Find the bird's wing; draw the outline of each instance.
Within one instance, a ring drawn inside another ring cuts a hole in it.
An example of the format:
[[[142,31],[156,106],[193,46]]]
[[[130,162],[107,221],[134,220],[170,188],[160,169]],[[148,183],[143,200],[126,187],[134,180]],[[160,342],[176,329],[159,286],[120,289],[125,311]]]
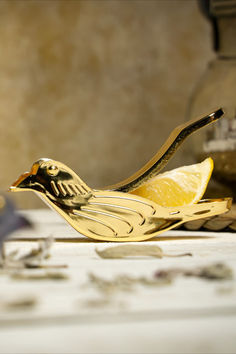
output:
[[[74,208],[71,217],[76,224],[77,230],[88,237],[99,239],[105,239],[115,241],[132,241],[141,239],[150,238],[160,230],[160,231],[174,223],[175,219],[166,220],[167,216],[169,215],[167,210],[148,200],[143,198],[125,193],[106,191],[96,191],[86,205],[82,206],[78,209]]]
[[[52,189],[56,197],[57,196],[71,196],[84,195],[91,194],[92,190],[84,183],[75,183],[72,181],[57,181],[51,180],[50,183]]]

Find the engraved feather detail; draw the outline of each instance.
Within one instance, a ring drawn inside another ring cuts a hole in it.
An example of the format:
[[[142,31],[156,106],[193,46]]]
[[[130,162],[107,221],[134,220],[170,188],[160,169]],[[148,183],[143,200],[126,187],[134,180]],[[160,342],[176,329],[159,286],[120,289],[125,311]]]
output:
[[[50,181],[50,184],[54,193],[56,197],[60,196],[60,195],[64,197],[68,196],[73,197],[71,196],[83,195],[87,195],[85,194],[89,193],[89,189],[82,185],[72,183],[58,182],[52,181],[54,180]]]

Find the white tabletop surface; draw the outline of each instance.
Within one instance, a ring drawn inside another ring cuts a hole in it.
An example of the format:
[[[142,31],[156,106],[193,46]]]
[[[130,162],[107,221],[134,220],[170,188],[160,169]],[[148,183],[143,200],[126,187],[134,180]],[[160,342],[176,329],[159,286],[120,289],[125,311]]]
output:
[[[110,297],[108,302],[100,302],[103,296],[89,281],[88,274],[92,273],[109,280],[118,275],[143,276],[151,278],[156,271],[176,267],[191,269],[201,266],[221,262],[232,268],[236,275],[236,233],[173,231],[168,232],[155,239],[142,244],[159,245],[165,253],[172,254],[191,252],[192,257],[158,259],[145,257],[121,259],[100,259],[94,248],[102,249],[115,244],[104,242],[94,242],[80,235],[50,210],[33,210],[24,213],[35,222],[34,230],[24,230],[14,233],[6,246],[6,252],[17,249],[23,253],[37,246],[37,239],[53,236],[55,241],[50,252],[52,257],[44,263],[59,265],[65,264],[68,268],[55,270],[67,275],[69,279],[60,281],[50,280],[13,280],[8,275],[0,274],[0,353],[236,353],[236,288],[235,275],[232,280],[218,281],[179,276],[170,284],[158,287],[150,287],[142,285],[134,286],[132,291],[117,291]],[[31,309],[10,310],[2,305],[8,301],[13,301],[34,296],[37,304]]]

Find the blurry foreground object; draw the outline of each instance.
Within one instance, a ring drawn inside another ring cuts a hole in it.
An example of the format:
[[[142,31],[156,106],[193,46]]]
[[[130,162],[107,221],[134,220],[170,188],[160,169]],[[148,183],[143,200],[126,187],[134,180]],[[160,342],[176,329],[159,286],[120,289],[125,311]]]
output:
[[[30,222],[24,217],[18,214],[15,209],[13,204],[9,199],[4,196],[0,194],[0,251],[1,249],[4,241],[10,234],[18,229],[31,226]]]
[[[60,162],[45,158],[36,161],[29,172],[23,173],[10,188],[11,191],[34,191],[48,204],[56,211],[73,227],[82,234],[90,238],[105,241],[140,241],[150,239],[165,231],[176,227],[186,222],[221,214],[229,210],[231,205],[231,198],[201,201],[197,204],[181,205],[166,208],[149,199],[129,193],[144,184],[158,173],[167,163],[184,140],[192,133],[198,129],[217,120],[223,115],[223,111],[220,109],[199,119],[187,123],[176,128],[166,142],[152,159],[142,168],[129,178],[105,190],[92,190],[72,169]],[[207,185],[212,168],[211,160],[202,163],[210,165],[203,184]],[[166,190],[163,198],[168,199],[171,191]],[[200,200],[204,188],[200,188],[202,193],[197,196]]]
[[[193,153],[199,162],[205,157],[210,155],[213,159],[215,164],[213,175],[217,181],[230,188],[232,196],[236,197],[236,190],[235,186],[236,180],[236,80],[236,0],[201,0],[199,3],[204,14],[210,21],[212,25],[214,37],[214,46],[217,56],[208,66],[206,71],[198,83],[190,102],[187,113],[187,118],[201,114],[207,109],[213,109],[218,106],[219,102],[225,108],[225,119],[221,120],[198,135],[193,137]]]

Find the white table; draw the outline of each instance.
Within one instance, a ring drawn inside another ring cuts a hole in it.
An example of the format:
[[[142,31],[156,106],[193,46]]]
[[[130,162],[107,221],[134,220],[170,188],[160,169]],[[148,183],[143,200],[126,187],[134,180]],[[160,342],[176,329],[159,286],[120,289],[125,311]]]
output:
[[[95,247],[101,249],[113,245],[109,243],[93,242],[81,236],[50,210],[34,210],[25,212],[35,223],[35,229],[16,232],[6,246],[7,252],[18,248],[22,253],[35,246],[37,239],[52,236],[57,240],[51,250],[51,258],[46,262],[53,264],[67,264],[68,268],[59,270],[69,276],[68,280],[57,281],[49,280],[33,281],[26,280],[16,281],[5,275],[0,275],[0,304],[9,301],[34,296],[38,303],[31,309],[10,311],[4,307],[0,308],[0,353],[236,353],[236,280],[212,281],[190,277],[179,276],[172,284],[158,287],[135,286],[133,291],[115,293],[107,304],[95,306],[101,296],[96,288],[89,285],[87,273],[91,272],[107,279],[119,274],[151,277],[156,270],[178,267],[189,269],[218,262],[223,262],[232,268],[236,275],[236,233],[220,233],[177,231],[167,232],[157,239],[145,243],[159,245],[166,253],[173,254],[192,252],[194,257],[172,258],[134,258],[118,260],[102,259],[97,256]],[[65,238],[71,242],[64,242]]]

